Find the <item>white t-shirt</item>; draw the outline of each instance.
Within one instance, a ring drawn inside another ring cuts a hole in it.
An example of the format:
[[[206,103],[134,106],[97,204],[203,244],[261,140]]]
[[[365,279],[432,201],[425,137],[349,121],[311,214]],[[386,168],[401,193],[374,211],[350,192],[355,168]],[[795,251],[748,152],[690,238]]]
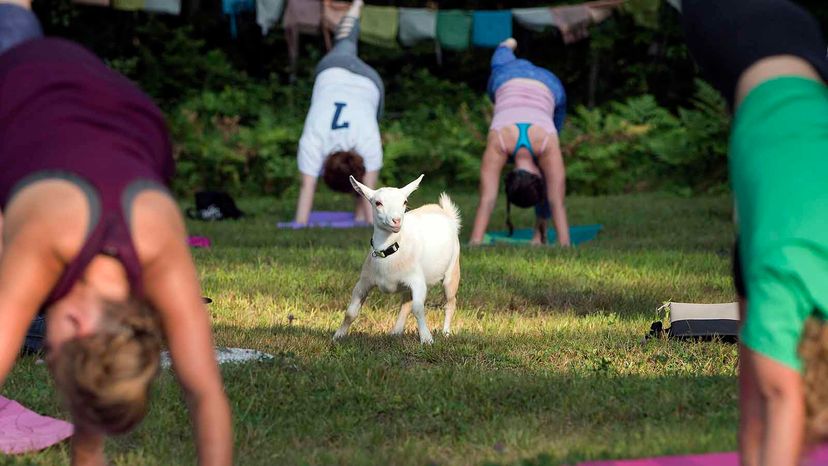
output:
[[[380,97],[378,88],[370,79],[341,68],[330,68],[318,74],[314,85],[311,106],[306,118],[298,150],[298,166],[301,173],[315,177],[321,174],[325,160],[332,152],[352,150],[362,156],[366,171],[376,171],[381,168],[383,155],[377,113]]]

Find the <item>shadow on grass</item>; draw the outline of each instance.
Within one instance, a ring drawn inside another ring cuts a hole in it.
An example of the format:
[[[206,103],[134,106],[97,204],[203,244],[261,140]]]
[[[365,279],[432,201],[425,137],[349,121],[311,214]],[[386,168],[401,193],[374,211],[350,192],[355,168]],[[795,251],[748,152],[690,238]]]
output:
[[[278,326],[270,328],[244,329],[254,341],[276,337],[282,349],[271,362],[224,368],[227,390],[237,410],[240,456],[248,464],[265,464],[265,458],[277,458],[284,463],[393,464],[479,464],[491,461],[510,465],[543,452],[548,462],[524,464],[558,464],[590,459],[712,451],[732,448],[735,444],[736,409],[734,377],[719,375],[668,374],[658,370],[651,376],[621,374],[612,364],[598,364],[586,358],[568,369],[551,370],[512,361],[516,343],[514,338],[479,338],[465,334],[438,339],[432,347],[421,347],[412,333],[400,338],[356,333],[333,345],[330,333],[297,326]],[[532,338],[516,344],[544,348],[542,339]],[[552,341],[553,350],[564,343]]]

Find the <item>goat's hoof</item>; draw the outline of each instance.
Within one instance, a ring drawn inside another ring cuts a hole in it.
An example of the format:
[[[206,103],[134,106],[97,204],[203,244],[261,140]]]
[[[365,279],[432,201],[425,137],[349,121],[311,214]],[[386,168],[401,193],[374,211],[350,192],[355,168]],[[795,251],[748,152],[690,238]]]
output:
[[[390,336],[395,337],[400,337],[403,335],[404,331],[405,330],[392,330],[389,334]]]
[[[347,336],[347,331],[339,330],[337,330],[333,336],[332,340],[335,341],[337,341]]]
[[[428,335],[421,335],[420,338],[420,342],[421,344],[432,345],[434,342],[433,338],[430,334]]]
[[[444,337],[448,337],[452,334],[450,330],[443,330],[442,333]]]

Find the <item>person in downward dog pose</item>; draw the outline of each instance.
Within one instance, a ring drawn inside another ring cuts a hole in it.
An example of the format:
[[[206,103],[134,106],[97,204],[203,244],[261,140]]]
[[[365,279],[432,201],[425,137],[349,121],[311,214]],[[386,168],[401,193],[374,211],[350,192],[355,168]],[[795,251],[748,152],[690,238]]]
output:
[[[508,161],[516,167],[506,176],[507,224],[511,235],[513,228],[510,217],[510,207],[512,203],[522,207],[535,207],[536,221],[533,244],[546,243],[547,220],[553,218],[559,245],[570,246],[569,228],[565,206],[565,170],[558,137],[565,118],[566,96],[561,82],[553,73],[526,60],[515,58],[516,41],[512,37],[500,44],[493,54],[488,88],[489,96],[496,103],[481,167],[480,197],[470,243],[481,244],[496,202],[501,173]]]
[[[37,314],[47,317],[45,359],[75,427],[72,443],[72,464],[104,465],[104,436],[131,431],[143,419],[148,409],[150,385],[158,373],[162,338],[166,338],[178,379],[184,389],[195,430],[200,465],[228,465],[232,463],[231,413],[215,358],[210,323],[201,296],[197,274],[187,246],[184,222],[167,187],[174,169],[167,130],[160,110],[132,82],[111,70],[87,50],[69,41],[44,37],[27,1],[0,0],[0,209],[3,215],[0,261],[0,385],[9,374],[30,324]]]
[[[359,19],[363,1],[356,0],[336,28],[334,48],[317,64],[311,106],[306,119],[298,150],[298,165],[302,180],[294,223],[301,225],[307,224],[311,210],[318,177],[322,175],[324,181],[334,191],[353,194],[348,177],[353,176],[371,188],[376,184],[383,157],[382,146],[378,121],[382,113],[384,102],[384,84],[378,73],[358,57]],[[365,200],[355,195],[355,221],[362,222],[371,222],[371,207]]]
[[[828,184],[824,181],[828,168],[828,65],[825,55],[826,43],[816,20],[800,7],[787,0],[683,0],[682,19],[690,51],[702,69],[735,110],[730,143],[730,172],[738,219],[738,236],[734,261],[735,282],[741,299],[740,368],[740,417],[739,440],[742,465],[799,465],[806,438],[814,441],[828,434],[828,333],[824,322],[828,313]]]

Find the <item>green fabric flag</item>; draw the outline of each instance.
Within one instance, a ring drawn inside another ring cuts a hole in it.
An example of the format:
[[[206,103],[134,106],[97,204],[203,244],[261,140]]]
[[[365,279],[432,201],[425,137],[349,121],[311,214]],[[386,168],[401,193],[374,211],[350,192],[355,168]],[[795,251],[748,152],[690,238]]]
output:
[[[112,5],[115,9],[133,11],[143,10],[145,6],[145,0],[113,0]]]
[[[469,48],[472,26],[472,16],[470,12],[462,10],[440,10],[437,16],[437,38],[441,46],[446,49],[453,50],[464,50]]]
[[[364,5],[360,22],[360,40],[369,44],[386,47],[397,47],[397,35],[399,23],[399,13],[397,7],[387,6],[378,6]]]

